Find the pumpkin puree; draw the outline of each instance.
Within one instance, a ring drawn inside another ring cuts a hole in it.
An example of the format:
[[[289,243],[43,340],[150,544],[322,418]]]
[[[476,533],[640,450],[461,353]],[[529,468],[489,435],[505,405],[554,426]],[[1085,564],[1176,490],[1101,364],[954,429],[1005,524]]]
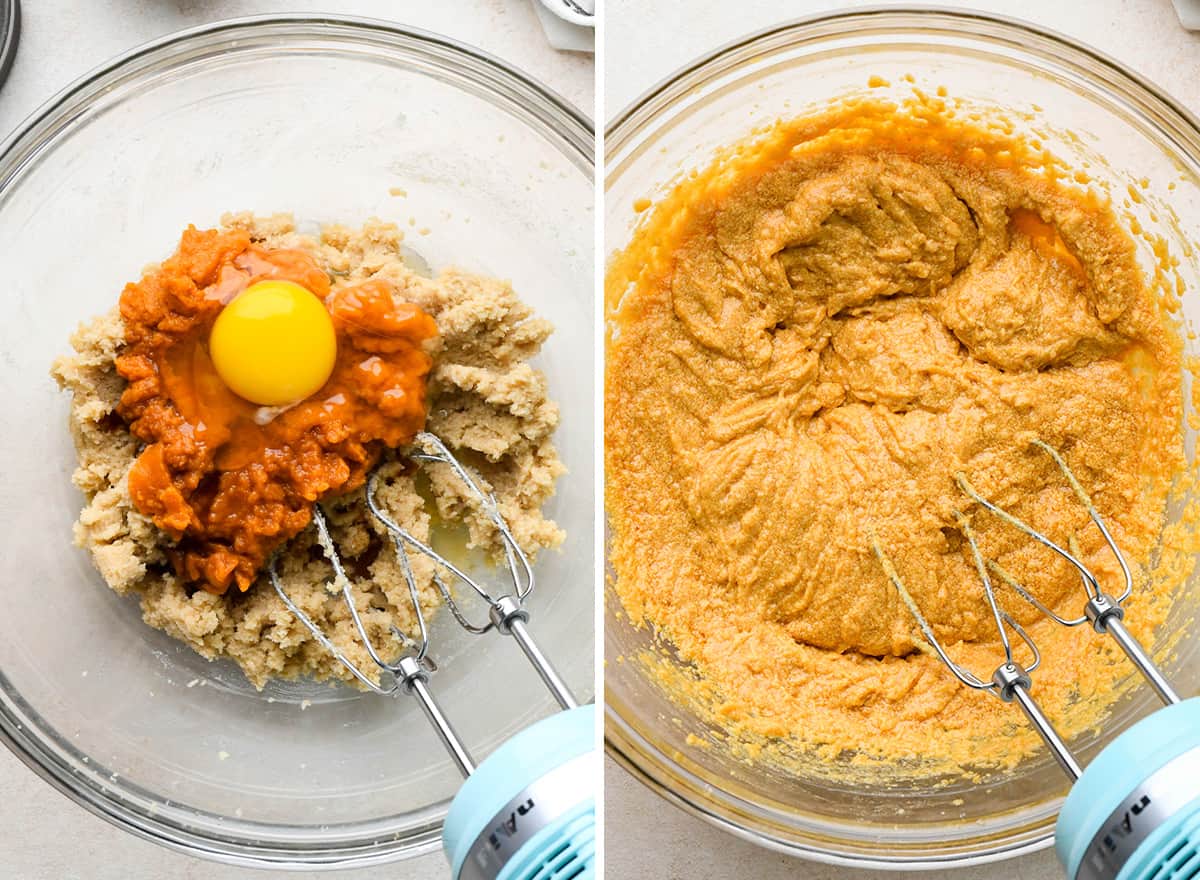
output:
[[[129,491],[134,504],[176,543],[167,551],[178,577],[219,595],[232,584],[245,592],[271,553],[308,526],[315,502],[359,488],[383,449],[410,443],[426,419],[425,380],[433,364],[426,345],[438,335],[435,321],[415,305],[395,302],[389,282],[373,280],[330,293],[330,279],[308,252],[256,246],[245,229],[203,230],[188,227],[176,252],[157,268],[125,287],[119,302],[127,346],[116,358],[116,370],[128,383],[117,410],[135,437],[147,444],[129,472]],[[338,336],[338,358],[329,380],[316,394],[281,412],[258,407],[233,393],[220,379],[206,349],[209,332],[223,306],[251,284],[268,278],[297,282],[325,302]]]

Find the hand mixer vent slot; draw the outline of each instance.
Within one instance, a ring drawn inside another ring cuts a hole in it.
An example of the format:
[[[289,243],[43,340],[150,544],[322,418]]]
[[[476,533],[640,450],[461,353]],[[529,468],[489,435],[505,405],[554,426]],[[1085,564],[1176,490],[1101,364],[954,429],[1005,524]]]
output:
[[[1200,876],[1200,827],[1183,830],[1171,845],[1161,848],[1167,853],[1162,863],[1155,869],[1147,870],[1146,874],[1147,880],[1197,880]]]
[[[514,875],[513,880],[574,880],[585,874],[595,850],[594,828],[590,810],[576,818],[560,830],[556,836],[557,842],[548,841],[542,850],[550,850],[547,855],[530,865],[527,873]]]

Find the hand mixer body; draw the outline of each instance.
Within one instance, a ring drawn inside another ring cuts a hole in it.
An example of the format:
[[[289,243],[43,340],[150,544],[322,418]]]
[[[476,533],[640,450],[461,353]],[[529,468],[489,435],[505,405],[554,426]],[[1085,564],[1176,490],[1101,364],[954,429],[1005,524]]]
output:
[[[1093,760],[1073,787],[1061,811],[1056,826],[1056,853],[1071,880],[1189,880],[1200,877],[1200,698],[1194,698],[1157,711],[1125,731]]]
[[[456,880],[588,880],[594,876],[595,843],[593,782],[597,774],[595,740],[595,706],[587,705],[548,716],[505,742],[467,778],[452,804],[443,828],[443,847]]]

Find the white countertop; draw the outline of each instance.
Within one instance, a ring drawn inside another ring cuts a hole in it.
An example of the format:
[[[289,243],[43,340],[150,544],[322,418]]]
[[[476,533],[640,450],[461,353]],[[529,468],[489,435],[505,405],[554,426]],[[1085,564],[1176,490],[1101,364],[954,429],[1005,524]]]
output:
[[[143,42],[176,30],[226,18],[273,12],[318,11],[392,20],[447,35],[482,48],[523,69],[593,115],[593,56],[558,52],[549,47],[532,9],[533,0],[454,0],[445,3],[416,0],[256,0],[24,0],[20,48],[8,80],[0,89],[0,140],[51,95],[100,63]],[[329,880],[433,880],[450,876],[440,853],[386,867],[366,870],[285,875],[220,866],[174,853],[120,831],[69,802],[0,748],[0,876],[20,880],[236,880],[269,877],[320,877]]]
[[[1196,113],[1200,110],[1200,32],[1183,31],[1170,0],[950,0],[941,3],[899,2],[892,0],[703,0],[606,0],[604,91],[604,119],[610,119],[642,93],[689,62],[741,36],[792,19],[840,8],[895,5],[902,6],[938,5],[991,12],[1040,24],[1100,49],[1167,90]]]
[[[763,850],[721,832],[667,804],[610,761],[606,762],[605,809],[606,875],[613,878],[642,877],[657,880],[720,880],[737,877],[758,880],[857,880],[903,878],[928,880],[929,874],[876,873],[812,864]],[[649,88],[691,60],[736,38],[781,21],[842,7],[890,5],[884,2],[805,0],[706,0],[684,4],[669,0],[608,0],[604,83],[604,115],[607,120]],[[1183,31],[1169,0],[994,0],[952,0],[941,5],[986,10],[1039,23],[1102,50],[1164,88],[1194,112],[1200,113],[1200,34]],[[1050,851],[1016,860],[944,874],[961,880],[1058,880],[1063,875]]]

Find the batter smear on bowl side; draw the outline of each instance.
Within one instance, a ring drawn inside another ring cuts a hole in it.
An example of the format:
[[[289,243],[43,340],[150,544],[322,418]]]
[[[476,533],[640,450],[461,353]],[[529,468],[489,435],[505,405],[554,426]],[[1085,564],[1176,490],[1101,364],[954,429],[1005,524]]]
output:
[[[286,593],[360,667],[371,665],[339,592],[327,589],[332,573],[308,525],[319,502],[350,575],[361,581],[358,609],[372,641],[385,656],[399,654],[403,645],[390,629],[412,630],[414,617],[403,572],[361,497],[366,472],[381,462],[379,500],[394,520],[427,543],[436,520],[465,526],[468,546],[499,554],[503,543],[476,499],[443,464],[416,465],[403,452],[419,430],[430,430],[486,483],[520,546],[530,553],[560,544],[564,535],[541,511],[563,469],[551,439],[559,417],[543,376],[528,364],[552,330],[501,281],[450,270],[430,280],[405,266],[397,227],[373,220],[359,230],[327,225],[316,238],[298,234],[290,216],[227,215],[220,230],[185,230],[177,252],[125,288],[119,307],[79,329],[72,339],[75,354],[57,360],[52,374],[72,395],[70,422],[80,462],[73,479],[87,499],[74,533],[114,591],[139,595],[145,620],[211,658],[230,657],[259,688],[271,677],[351,678],[349,673],[289,611],[262,573],[272,553]],[[411,559],[426,612],[441,604],[429,559]],[[264,384],[272,364],[256,365],[257,342],[283,345],[271,357],[300,359]],[[262,337],[264,314],[287,332]],[[300,337],[305,345],[288,352],[285,340]]]
[[[698,682],[669,681],[681,698],[706,705],[715,728],[753,757],[767,746],[829,774],[835,764],[893,776],[1012,765],[1039,748],[1037,738],[1000,702],[961,688],[928,647],[872,549],[878,539],[943,644],[960,663],[991,674],[997,633],[955,512],[965,515],[985,553],[1049,606],[1078,613],[1080,578],[1066,563],[976,506],[955,481],[960,472],[981,493],[1060,542],[1075,540],[1088,567],[1117,584],[1115,562],[1078,499],[1036,440],[1061,451],[1130,559],[1146,565],[1161,535],[1168,492],[1183,468],[1181,346],[1176,326],[1137,263],[1135,246],[1104,198],[1076,184],[1054,158],[982,121],[959,118],[941,101],[888,102],[856,98],[819,115],[781,123],[679,183],[655,206],[607,274],[606,475],[615,589],[631,619],[651,624],[697,672]],[[1112,648],[1046,621],[1026,603],[1001,591],[1003,605],[1032,633],[1045,658],[1037,680],[1037,700],[1068,736],[1096,724],[1130,670]],[[1171,602],[1140,570],[1131,621],[1147,639]]]

